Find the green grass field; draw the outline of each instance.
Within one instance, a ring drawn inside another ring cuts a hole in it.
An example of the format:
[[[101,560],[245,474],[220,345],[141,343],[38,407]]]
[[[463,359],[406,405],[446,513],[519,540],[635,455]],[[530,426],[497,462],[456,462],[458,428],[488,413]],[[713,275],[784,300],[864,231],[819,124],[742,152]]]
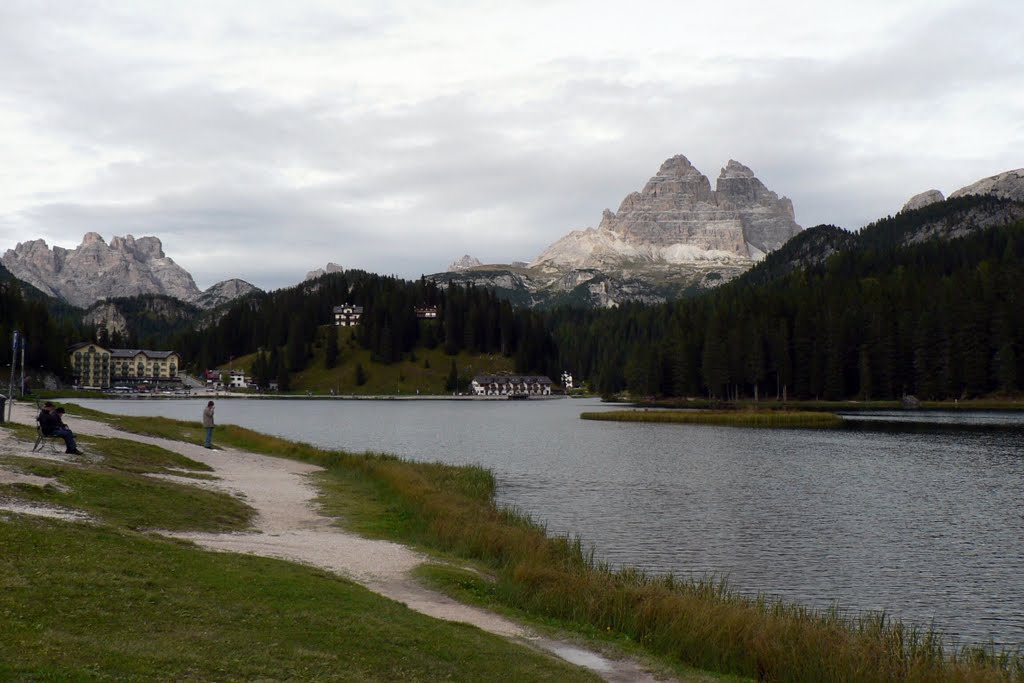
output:
[[[106,525],[58,522],[0,513],[0,629],[0,680],[205,680],[446,681],[593,681],[596,677],[472,627],[430,619],[332,574],[281,561],[224,553],[215,553]]]
[[[254,510],[232,496],[146,475],[173,472],[195,478],[209,477],[209,467],[161,448],[128,440],[82,437],[88,456],[64,462],[0,455],[0,468],[53,479],[48,485],[0,484],[1,502],[45,505],[89,514],[92,522],[65,522],[0,510],[0,681],[130,680],[519,681],[593,681],[596,676],[549,656],[467,626],[438,621],[412,611],[333,574],[282,561],[202,550],[191,544],[160,536],[156,530],[227,532],[249,529]],[[29,453],[34,432],[24,427],[5,425]]]
[[[442,395],[450,392],[445,387],[452,360],[456,363],[458,375],[466,384],[478,373],[512,372],[514,368],[513,359],[497,354],[473,354],[462,352],[455,356],[446,355],[442,348],[428,349],[422,348],[404,355],[401,360],[390,364],[377,363],[373,360],[369,351],[360,348],[352,337],[354,331],[350,328],[329,328],[339,335],[339,357],[334,368],[325,368],[323,348],[314,347],[311,362],[307,368],[292,375],[290,391],[300,393],[308,391],[314,394],[328,395],[333,391],[338,395],[414,395],[418,392],[422,395]],[[244,369],[248,372],[256,356],[251,354],[234,359],[229,366]],[[358,365],[363,367],[365,379],[363,385],[356,382]],[[231,369],[226,364],[221,370]]]

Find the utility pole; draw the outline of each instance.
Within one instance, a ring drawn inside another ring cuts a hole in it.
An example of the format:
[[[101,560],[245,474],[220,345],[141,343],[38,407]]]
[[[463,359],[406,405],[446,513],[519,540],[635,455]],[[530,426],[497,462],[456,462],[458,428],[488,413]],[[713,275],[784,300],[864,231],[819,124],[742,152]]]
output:
[[[25,354],[26,338],[23,334],[20,341],[21,355],[21,375],[20,396],[24,399],[25,379]]]
[[[17,352],[19,345],[19,340],[20,334],[16,329],[13,333],[12,344],[12,357],[9,386],[7,409],[7,421],[10,421],[12,412],[14,395],[14,379],[16,375],[17,367]]]

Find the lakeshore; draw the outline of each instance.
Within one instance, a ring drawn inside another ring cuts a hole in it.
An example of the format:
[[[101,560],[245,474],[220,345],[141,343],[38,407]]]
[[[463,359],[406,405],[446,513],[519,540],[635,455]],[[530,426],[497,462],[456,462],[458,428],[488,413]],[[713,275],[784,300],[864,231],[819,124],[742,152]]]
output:
[[[591,422],[578,419],[581,412],[616,410],[616,406],[592,400],[536,402],[280,401],[220,401],[219,420],[332,451],[389,453],[414,462],[484,467],[494,474],[496,505],[522,512],[556,536],[580,537],[598,561],[661,575],[727,578],[732,591],[753,598],[759,594],[824,611],[836,606],[855,616],[878,610],[918,626],[932,624],[948,642],[1016,648],[1024,642],[1024,615],[1014,607],[1024,599],[1024,582],[1019,572],[1024,546],[1013,541],[1022,475],[1018,434],[1024,420],[1020,413],[907,412],[845,415],[843,429],[737,429],[726,426]],[[207,399],[189,402],[85,401],[85,407],[146,419],[162,416],[194,423]],[[930,496],[906,496],[914,490],[931,491]],[[904,419],[929,419],[929,424],[907,423]]]
[[[822,671],[845,671],[848,665],[863,670],[866,663],[857,658],[871,654],[873,676],[857,676],[863,680],[888,680],[897,666],[905,680],[931,680],[942,671],[957,672],[966,680],[1011,680],[1023,670],[1019,659],[982,649],[936,649],[936,635],[885,617],[868,616],[851,622],[842,616],[740,597],[718,584],[690,583],[671,578],[665,581],[629,569],[613,573],[590,560],[578,541],[545,536],[543,529],[513,513],[493,507],[493,479],[481,469],[402,461],[387,456],[347,455],[274,439],[229,426],[219,430],[218,443],[249,452],[278,453],[292,459],[324,467],[325,481],[317,479],[320,495],[336,501],[326,508],[348,520],[347,525],[377,537],[384,525],[391,529],[384,537],[436,548],[481,564],[472,574],[454,568],[430,570],[432,583],[475,604],[537,616],[587,630],[584,624],[603,624],[594,634],[607,632],[615,642],[651,650],[677,662],[754,677],[763,665],[779,680],[820,680]],[[199,442],[200,431],[197,425],[154,418],[102,418],[132,432]],[[378,503],[351,505],[385,484],[393,493]],[[903,644],[897,652],[884,649],[896,633]],[[962,675],[971,671],[995,673],[995,678]],[[665,612],[658,615],[643,605],[660,605]]]
[[[317,492],[309,479],[323,468],[310,464],[219,446],[213,454],[195,443],[122,432],[99,421],[75,418],[72,425],[80,438],[119,438],[140,444],[159,446],[207,465],[212,478],[198,482],[167,473],[159,475],[227,493],[251,506],[255,511],[253,527],[240,535],[235,529],[225,533],[159,531],[159,535],[186,541],[206,549],[281,559],[328,570],[431,618],[468,624],[532,650],[541,650],[608,681],[654,681],[649,669],[636,660],[619,656],[611,658],[578,642],[541,633],[492,612],[458,602],[440,592],[426,588],[413,577],[417,567],[429,561],[428,557],[401,544],[365,538],[338,528],[334,520],[319,513],[316,503]],[[55,479],[22,472],[24,465],[42,459],[75,464],[76,457],[67,454],[31,453],[31,442],[2,429],[0,445],[0,484],[27,487],[61,486]],[[17,524],[20,518],[33,516],[95,526],[100,521],[76,509],[5,499],[0,486],[0,524]],[[35,406],[19,402],[13,406],[12,423],[25,426],[34,424]]]

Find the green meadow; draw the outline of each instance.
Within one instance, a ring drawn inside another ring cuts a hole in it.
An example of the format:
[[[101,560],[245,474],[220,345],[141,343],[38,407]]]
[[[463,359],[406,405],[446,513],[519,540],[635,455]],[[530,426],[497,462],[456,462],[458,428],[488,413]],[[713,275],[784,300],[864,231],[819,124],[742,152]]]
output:
[[[199,479],[209,476],[209,467],[161,448],[123,439],[81,438],[89,456],[68,462],[0,456],[2,468],[51,479],[46,485],[0,484],[0,501],[45,506],[89,514],[90,522],[70,522],[0,511],[0,680],[34,681],[149,680],[518,681],[593,681],[596,676],[547,655],[471,627],[431,619],[330,573],[283,561],[202,550],[190,543],[168,539],[153,530],[228,532],[249,529],[254,511],[235,497],[146,475],[176,473]],[[30,454],[33,432],[28,428],[6,425]]]

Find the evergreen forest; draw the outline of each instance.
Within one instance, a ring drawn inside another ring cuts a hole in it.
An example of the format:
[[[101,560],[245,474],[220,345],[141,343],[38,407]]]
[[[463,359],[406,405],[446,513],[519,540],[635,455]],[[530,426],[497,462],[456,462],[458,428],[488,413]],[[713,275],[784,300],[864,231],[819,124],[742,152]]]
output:
[[[266,387],[272,379],[281,387],[289,386],[289,375],[305,369],[313,357],[314,345],[322,345],[327,368],[338,357],[337,340],[333,325],[333,307],[348,302],[364,307],[361,322],[356,328],[359,344],[371,351],[373,362],[391,364],[420,348],[442,348],[451,356],[463,351],[482,354],[500,354],[513,358],[517,372],[554,373],[557,353],[542,314],[501,300],[489,289],[455,285],[441,286],[425,279],[412,282],[393,277],[352,270],[324,275],[291,288],[249,296],[231,305],[214,324],[179,335],[172,344],[196,368],[208,368],[230,363],[234,357],[257,353],[252,370],[257,383]],[[439,311],[437,320],[417,320],[415,307],[434,306]]]
[[[1010,202],[980,197],[969,197],[878,221],[855,235],[827,225],[807,230],[745,275],[703,296],[652,307],[628,305],[609,311],[559,310],[549,319],[560,354],[560,363],[592,381],[601,394],[615,394],[625,390],[636,396],[737,398],[892,399],[911,394],[923,399],[957,399],[1018,392],[1024,384],[1024,308],[1020,292],[1024,279],[1024,220],[969,231],[964,237],[916,239],[935,224],[963,225],[949,216],[1004,216]],[[803,251],[797,267],[792,256]]]
[[[193,371],[225,365],[255,353],[251,370],[262,385],[276,379],[281,386],[319,357],[327,368],[338,357],[337,336],[332,332],[333,306],[354,302],[365,310],[355,338],[374,363],[392,364],[423,348],[507,356],[519,373],[543,373],[556,380],[565,369],[603,395],[627,393],[635,397],[700,397],[716,399],[891,399],[909,395],[936,400],[1017,394],[1024,386],[1024,308],[1020,292],[1024,277],[1024,205],[991,197],[965,197],[885,218],[854,234],[829,225],[807,229],[740,278],[695,296],[660,305],[627,304],[604,310],[569,307],[540,311],[515,306],[489,289],[427,280],[410,281],[354,270],[324,275],[291,288],[250,295],[203,315],[185,305],[171,322],[160,322],[153,301],[123,302],[134,325],[129,333],[113,337],[81,324],[68,309],[0,271],[0,339],[10,339],[15,328],[29,337],[25,364],[33,368],[61,369],[66,346],[87,337],[114,345],[174,348]],[[422,306],[437,306],[437,320],[418,320],[413,310]],[[0,344],[0,363],[11,364],[11,347]]]

